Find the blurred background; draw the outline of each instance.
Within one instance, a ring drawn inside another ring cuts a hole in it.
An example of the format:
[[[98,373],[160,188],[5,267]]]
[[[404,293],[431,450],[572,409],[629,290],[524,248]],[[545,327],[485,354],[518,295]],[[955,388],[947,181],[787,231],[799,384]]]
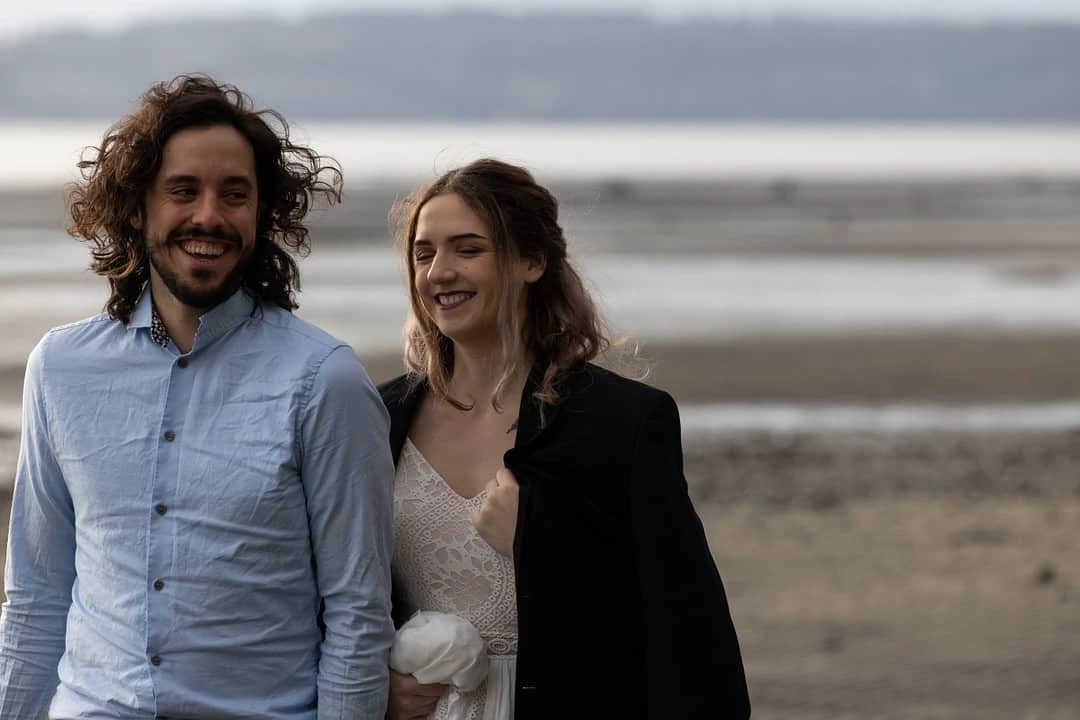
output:
[[[300,314],[351,342],[377,381],[401,372],[399,330],[407,304],[386,218],[392,201],[446,169],[487,154],[526,165],[558,194],[570,247],[617,334],[636,340],[653,370],[648,381],[672,391],[682,408],[688,481],[728,589],[748,668],[756,718],[1080,719],[1080,159],[1080,4],[1072,0],[612,0],[409,2],[249,0],[224,4],[68,0],[10,5],[0,11],[0,391],[0,493],[7,504],[17,451],[22,363],[47,328],[100,311],[106,284],[86,271],[88,248],[64,234],[63,185],[76,177],[75,162],[151,83],[184,72],[209,72],[286,115],[295,136],[340,161],[347,181],[344,204],[314,212],[314,253],[304,260]]]

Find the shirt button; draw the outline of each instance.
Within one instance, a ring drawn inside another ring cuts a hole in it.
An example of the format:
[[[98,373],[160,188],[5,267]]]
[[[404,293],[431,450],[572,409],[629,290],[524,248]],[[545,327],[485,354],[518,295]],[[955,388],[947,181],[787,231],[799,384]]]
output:
[[[157,503],[154,507],[155,512],[160,515],[165,515],[167,511],[167,506],[161,503]]]
[[[164,439],[169,442],[174,441],[176,436],[175,432],[171,431],[164,432]]]
[[[160,579],[156,579],[153,584],[153,588],[157,591],[161,591],[165,585],[164,581]]]
[[[188,358],[182,357],[178,359],[177,363],[180,368],[184,368],[188,367],[189,363]]]
[[[155,655],[150,658],[150,663],[155,666],[160,666],[162,660],[160,656]]]

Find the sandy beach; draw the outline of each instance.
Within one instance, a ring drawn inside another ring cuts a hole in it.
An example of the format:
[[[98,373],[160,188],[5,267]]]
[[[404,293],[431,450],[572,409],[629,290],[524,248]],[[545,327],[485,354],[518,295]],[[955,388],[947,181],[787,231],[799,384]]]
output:
[[[1080,716],[1080,480],[1080,428],[930,428],[899,431],[747,428],[685,434],[686,476],[727,587],[744,651],[756,717],[789,720],[922,719],[1065,720]],[[1058,209],[1041,218],[1023,210],[974,212],[970,209],[1011,195],[999,186],[947,191],[927,186],[867,188],[755,186],[716,188],[648,188],[613,184],[565,190],[571,224],[586,231],[592,252],[660,253],[655,237],[680,253],[731,253],[1000,258],[1030,283],[1054,283],[1080,265],[1080,224]],[[709,403],[887,406],[898,402],[953,406],[1080,402],[1080,331],[1067,328],[926,329],[810,332],[687,340],[644,337],[639,351],[652,367],[648,381],[669,390],[686,408]],[[363,242],[385,242],[385,206],[399,190],[383,188],[362,193],[349,214],[319,218],[329,242],[342,242],[350,226]],[[27,229],[59,227],[58,193],[0,194],[0,225]],[[376,382],[400,372],[401,360],[394,352],[359,353]],[[0,405],[18,405],[23,367],[0,367]],[[17,431],[0,426],[0,473],[11,475],[17,446]],[[777,227],[754,220],[779,201],[797,220]],[[715,224],[723,211],[746,214],[746,224]],[[1053,191],[1066,196],[1080,186],[1069,182]]]

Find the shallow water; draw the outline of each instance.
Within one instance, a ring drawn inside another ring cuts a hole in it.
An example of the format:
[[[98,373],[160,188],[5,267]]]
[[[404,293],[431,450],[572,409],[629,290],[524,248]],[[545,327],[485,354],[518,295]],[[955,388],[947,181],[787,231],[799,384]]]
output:
[[[883,433],[937,431],[1040,431],[1080,428],[1080,402],[995,405],[940,405],[899,403],[886,405],[743,403],[684,404],[681,409],[684,431],[690,434],[722,434],[730,432],[757,431],[776,433],[805,432],[822,433],[847,432]]]
[[[681,255],[588,253],[579,260],[586,279],[617,333],[643,340],[697,340],[796,333],[825,333],[914,329],[1015,330],[1080,329],[1080,269],[1066,266],[1045,278],[1032,278],[1012,271],[1024,258],[871,258],[851,256],[697,254]],[[105,283],[86,271],[87,247],[64,236],[26,238],[0,229],[0,308],[0,331],[8,340],[0,350],[0,364],[21,362],[38,337],[52,326],[97,313],[105,297]],[[353,344],[360,353],[396,350],[407,304],[397,259],[389,248],[327,247],[300,261],[304,280],[299,314]]]

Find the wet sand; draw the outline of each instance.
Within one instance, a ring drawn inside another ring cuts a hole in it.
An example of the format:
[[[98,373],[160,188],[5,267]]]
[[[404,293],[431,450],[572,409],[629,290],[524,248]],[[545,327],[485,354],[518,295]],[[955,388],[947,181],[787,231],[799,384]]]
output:
[[[753,505],[705,505],[702,510],[710,541],[727,586],[744,650],[757,717],[788,720],[947,719],[1014,720],[1029,718],[1065,720],[1080,713],[1080,573],[1080,546],[1075,529],[1080,521],[1080,502],[991,495],[979,497],[896,497],[844,502],[824,511],[795,507],[770,512]]]

